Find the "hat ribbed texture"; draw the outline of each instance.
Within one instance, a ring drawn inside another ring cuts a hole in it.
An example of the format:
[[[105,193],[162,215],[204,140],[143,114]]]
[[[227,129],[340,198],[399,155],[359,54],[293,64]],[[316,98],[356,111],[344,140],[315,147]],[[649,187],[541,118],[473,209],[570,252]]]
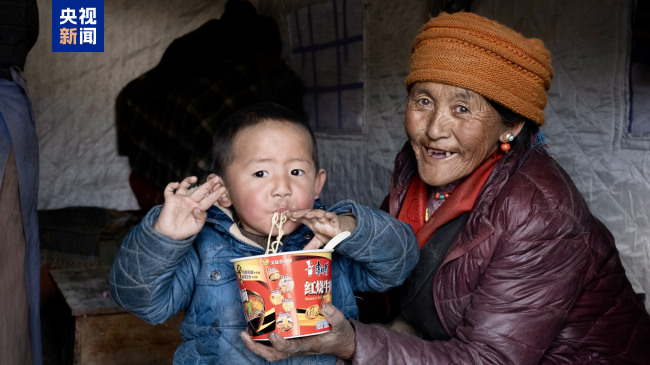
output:
[[[461,12],[452,14],[442,13],[423,26],[413,43],[410,64],[410,72],[406,80],[407,90],[416,82],[436,82],[452,85],[471,90],[510,109],[515,112],[530,119],[540,126],[545,122],[544,110],[547,102],[546,92],[550,87],[553,74],[549,52],[540,39],[526,38],[519,33],[499,23],[472,13]]]

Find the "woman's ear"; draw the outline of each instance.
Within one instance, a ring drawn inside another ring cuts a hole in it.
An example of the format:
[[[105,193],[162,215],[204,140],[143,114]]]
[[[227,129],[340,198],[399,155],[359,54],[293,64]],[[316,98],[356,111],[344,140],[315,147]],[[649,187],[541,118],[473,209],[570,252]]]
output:
[[[525,123],[525,119],[521,119],[521,120],[517,122],[511,127],[506,128],[506,129],[502,134],[499,139],[501,143],[505,143],[510,142],[508,139],[508,134],[512,135],[513,138],[517,136],[521,131]]]
[[[314,199],[318,199],[326,180],[326,173],[325,169],[320,168],[316,174],[314,190]]]
[[[514,125],[510,133],[515,137],[520,133],[525,123],[525,121],[526,120],[522,119]]]

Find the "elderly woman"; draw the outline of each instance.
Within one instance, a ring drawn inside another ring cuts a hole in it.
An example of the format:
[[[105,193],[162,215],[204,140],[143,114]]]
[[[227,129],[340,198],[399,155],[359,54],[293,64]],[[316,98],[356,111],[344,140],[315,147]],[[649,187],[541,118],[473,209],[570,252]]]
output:
[[[327,305],[323,311],[333,327],[331,333],[288,341],[274,335],[271,348],[254,342],[245,334],[241,336],[252,350],[272,360],[296,354],[329,352],[358,364],[396,363],[467,364],[647,363],[650,356],[650,317],[628,282],[611,234],[592,213],[571,179],[550,155],[539,128],[545,121],[544,110],[552,76],[550,54],[539,39],[529,39],[502,25],[469,12],[436,16],[423,27],[413,43],[410,71],[405,84],[409,93],[404,122],[409,141],[397,157],[389,195],[385,204],[391,214],[412,225],[421,248],[421,260],[401,290],[400,309],[403,316],[422,334],[421,339],[379,327],[346,320],[336,308]]]

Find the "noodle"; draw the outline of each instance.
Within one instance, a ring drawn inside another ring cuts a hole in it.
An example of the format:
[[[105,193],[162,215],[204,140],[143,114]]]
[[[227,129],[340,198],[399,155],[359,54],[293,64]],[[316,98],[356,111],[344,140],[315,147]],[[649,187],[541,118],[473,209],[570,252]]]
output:
[[[267,242],[266,255],[271,254],[275,254],[279,248],[280,245],[282,245],[281,239],[284,233],[282,229],[283,224],[286,222],[287,218],[283,211],[283,213],[274,212],[272,218],[272,225]],[[275,240],[272,243],[271,240],[272,235],[274,227],[278,227],[278,234]]]

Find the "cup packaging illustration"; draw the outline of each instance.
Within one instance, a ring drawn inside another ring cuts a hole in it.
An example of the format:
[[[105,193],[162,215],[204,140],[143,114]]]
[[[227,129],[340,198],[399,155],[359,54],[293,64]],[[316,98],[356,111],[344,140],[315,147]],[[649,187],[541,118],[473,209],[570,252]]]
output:
[[[275,332],[286,338],[303,337],[328,332],[331,328],[322,314],[323,304],[332,302],[331,282],[332,254],[333,250],[303,250],[239,258],[231,260],[234,265],[240,290],[244,314],[254,340],[267,340],[270,333]]]

